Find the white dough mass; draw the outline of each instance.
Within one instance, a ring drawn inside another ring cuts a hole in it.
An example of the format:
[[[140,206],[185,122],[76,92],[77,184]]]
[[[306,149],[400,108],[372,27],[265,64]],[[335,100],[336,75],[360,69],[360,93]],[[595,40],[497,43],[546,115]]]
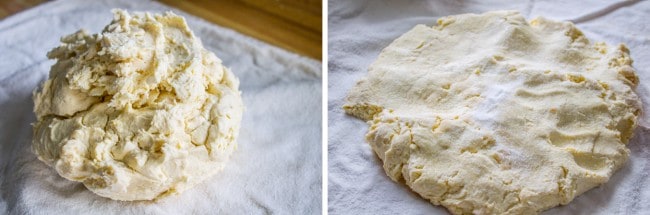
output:
[[[215,174],[222,169],[236,145],[243,109],[237,78],[221,62],[213,53],[205,49],[189,28],[183,18],[170,12],[164,14],[130,13],[115,9],[113,21],[99,34],[89,35],[82,31],[61,38],[62,45],[49,52],[48,57],[56,60],[48,79],[34,97],[37,121],[34,125],[33,149],[40,160],[53,167],[65,179],[82,182],[90,190],[102,196],[118,200],[149,200],[185,190]]]
[[[516,11],[497,11],[480,14],[467,14],[443,17],[432,28],[420,24],[397,39],[384,49],[364,77],[350,91],[344,108],[347,113],[368,122],[370,127],[366,137],[370,145],[383,162],[384,170],[392,180],[405,183],[414,191],[434,204],[445,206],[452,214],[535,214],[560,204],[565,205],[584,192],[608,181],[611,175],[627,161],[629,152],[626,145],[633,134],[641,106],[634,89],[638,82],[626,45],[610,46],[604,43],[591,43],[573,24],[537,18],[528,22]]]

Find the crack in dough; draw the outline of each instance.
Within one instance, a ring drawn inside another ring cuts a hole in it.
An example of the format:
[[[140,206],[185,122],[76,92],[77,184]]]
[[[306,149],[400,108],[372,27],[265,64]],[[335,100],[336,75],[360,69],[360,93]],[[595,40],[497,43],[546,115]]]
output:
[[[43,85],[42,90],[34,94],[36,121],[34,125],[33,149],[40,160],[53,167],[65,179],[82,182],[90,190],[102,196],[118,200],[150,200],[185,190],[215,174],[222,169],[236,145],[243,109],[237,78],[221,62],[213,53],[205,49],[189,28],[183,18],[170,12],[163,14],[135,13],[130,14],[121,10],[114,10],[114,19],[100,34],[89,35],[82,30],[61,39],[62,44],[48,53],[48,57],[58,61],[51,68],[50,77]]]
[[[640,110],[640,102],[634,90],[638,80],[632,67],[628,49],[624,45],[610,46],[604,43],[591,43],[572,23],[536,18],[529,23],[516,11],[496,11],[482,14],[467,14],[443,17],[432,27],[418,25],[386,47],[370,67],[367,75],[352,88],[343,107],[346,112],[369,123],[367,141],[383,162],[383,167],[390,178],[398,182],[403,181],[413,190],[436,205],[442,205],[454,214],[535,214],[555,206],[567,204],[578,195],[607,181],[612,174],[626,162],[629,152],[625,145],[632,136]]]

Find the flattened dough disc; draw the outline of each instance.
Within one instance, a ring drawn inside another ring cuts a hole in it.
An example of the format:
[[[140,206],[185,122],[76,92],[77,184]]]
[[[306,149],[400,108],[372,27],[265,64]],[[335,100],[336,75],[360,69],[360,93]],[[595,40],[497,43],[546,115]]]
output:
[[[436,205],[442,205],[455,214],[533,214],[561,204],[567,204],[578,195],[607,181],[612,174],[626,162],[629,152],[625,145],[633,134],[640,108],[640,101],[633,90],[638,81],[625,45],[609,46],[604,43],[591,43],[573,24],[538,18],[528,22],[516,11],[497,11],[480,14],[465,14],[440,18],[434,27],[419,25],[397,39],[384,50],[370,67],[368,73],[350,92],[344,109],[348,113],[368,122],[367,141],[383,162],[383,166],[390,179],[404,182],[413,190]]]

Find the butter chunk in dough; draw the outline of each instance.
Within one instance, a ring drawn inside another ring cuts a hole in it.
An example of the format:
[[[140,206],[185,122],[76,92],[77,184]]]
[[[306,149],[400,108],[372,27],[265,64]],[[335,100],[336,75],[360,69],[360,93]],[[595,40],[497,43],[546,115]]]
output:
[[[44,83],[40,92],[35,93],[34,99],[37,121],[34,125],[33,149],[40,160],[53,167],[65,179],[82,182],[90,190],[102,196],[118,200],[150,200],[173,193],[181,192],[206,179],[222,169],[236,145],[243,109],[237,78],[221,62],[212,52],[206,50],[188,27],[184,19],[170,12],[164,14],[130,13],[115,9],[113,21],[99,34],[89,35],[82,31],[63,37],[61,45],[48,53],[48,57],[58,61],[51,68],[49,79]]]
[[[397,39],[381,52],[378,58],[369,68],[368,75],[358,82],[349,93],[344,109],[348,113],[369,123],[367,141],[384,163],[383,167],[391,180],[404,182],[413,190],[436,205],[442,205],[454,214],[535,214],[560,204],[565,205],[584,192],[608,181],[611,175],[627,161],[629,152],[626,145],[633,134],[640,111],[640,101],[633,90],[638,82],[627,48],[623,45],[609,46],[603,43],[591,43],[573,24],[538,18],[528,22],[516,11],[497,11],[480,14],[468,14],[444,17],[433,27],[419,25]]]

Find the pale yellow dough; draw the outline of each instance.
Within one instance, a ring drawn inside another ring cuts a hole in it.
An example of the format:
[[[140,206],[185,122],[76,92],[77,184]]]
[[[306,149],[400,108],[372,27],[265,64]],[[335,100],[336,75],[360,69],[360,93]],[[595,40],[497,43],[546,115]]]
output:
[[[638,81],[625,45],[609,46],[603,43],[591,43],[573,24],[538,18],[528,22],[516,11],[497,11],[480,14],[467,14],[444,17],[433,27],[419,25],[397,39],[384,50],[370,67],[367,75],[350,92],[344,109],[348,113],[366,121],[370,126],[366,139],[383,162],[385,171],[392,180],[405,182],[413,190],[436,205],[442,205],[454,214],[535,214],[555,206],[567,204],[580,194],[605,182],[627,161],[629,152],[626,145],[633,134],[640,111],[640,101],[633,90]]]
[[[183,18],[170,12],[164,14],[130,13],[115,9],[113,21],[99,34],[89,35],[82,31],[63,37],[61,45],[48,53],[48,57],[58,61],[51,69],[49,78],[34,96],[37,121],[34,125],[33,149],[40,160],[55,168],[60,175],[69,180],[82,182],[90,190],[102,196],[118,200],[150,200],[173,193],[180,192],[206,179],[222,169],[236,145],[243,110],[243,106],[236,78],[213,53],[205,49],[189,28]]]

